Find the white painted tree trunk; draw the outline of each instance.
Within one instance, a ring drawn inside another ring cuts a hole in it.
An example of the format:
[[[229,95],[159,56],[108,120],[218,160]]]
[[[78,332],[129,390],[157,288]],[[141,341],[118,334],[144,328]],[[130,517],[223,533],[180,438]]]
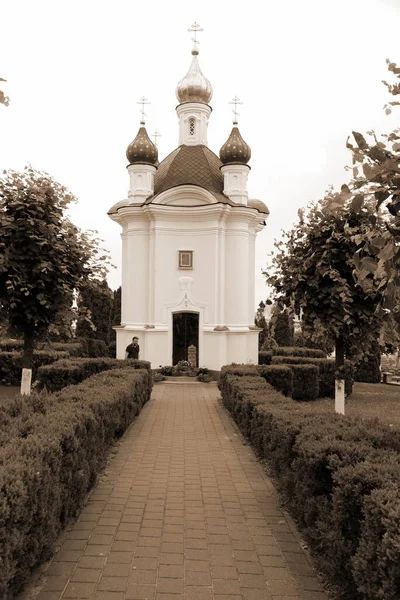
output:
[[[21,383],[20,394],[23,395],[29,396],[31,391],[32,369],[29,369],[23,368],[22,371]]]
[[[335,412],[345,415],[345,380],[341,379],[340,380],[336,379],[335,382]]]

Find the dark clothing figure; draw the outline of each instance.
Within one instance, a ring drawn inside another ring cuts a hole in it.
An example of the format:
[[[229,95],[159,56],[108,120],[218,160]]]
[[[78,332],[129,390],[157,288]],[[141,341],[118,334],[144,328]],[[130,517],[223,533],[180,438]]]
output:
[[[139,344],[136,342],[130,344],[126,347],[127,357],[129,359],[138,359],[139,357],[139,353],[140,349]]]

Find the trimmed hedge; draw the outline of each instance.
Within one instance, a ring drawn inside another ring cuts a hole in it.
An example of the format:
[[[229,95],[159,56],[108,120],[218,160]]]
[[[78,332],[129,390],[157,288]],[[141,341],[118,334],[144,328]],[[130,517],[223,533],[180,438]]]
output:
[[[104,463],[109,448],[116,438],[121,436],[149,398],[149,373],[146,369],[136,370],[129,367],[95,375],[78,386],[73,386],[54,395],[34,394],[27,400],[19,399],[0,409],[0,431],[3,435],[3,443],[0,449],[0,488],[1,492],[0,513],[0,597],[5,600],[10,599],[18,592],[36,566],[50,557],[60,531],[70,519],[78,514]]]
[[[336,367],[334,359],[301,357],[294,357],[289,356],[285,357],[281,356],[272,356],[272,364],[286,364],[290,365],[297,364],[311,364],[319,367],[319,395],[322,399],[324,397],[335,398],[335,377]],[[349,361],[345,361],[345,393],[348,397],[352,392],[353,383],[354,377],[354,369],[353,364]]]
[[[80,356],[83,357],[95,358],[102,357],[108,357],[109,353],[108,348],[105,342],[101,340],[86,337],[76,338],[76,340],[81,344],[81,351]]]
[[[41,367],[38,371],[37,375],[38,385],[40,389],[45,388],[51,392],[58,391],[67,386],[77,384],[97,373],[107,370],[129,366],[135,369],[147,369],[151,380],[151,366],[148,361],[132,360],[121,360],[109,358],[76,358],[61,360],[47,366]]]
[[[293,391],[292,396],[293,400],[305,401],[314,400],[319,397],[319,369],[317,366],[304,364],[300,365],[291,364],[290,367],[293,373]]]
[[[224,368],[223,401],[242,431],[250,440],[260,455],[268,460],[280,491],[292,515],[296,518],[311,549],[318,567],[322,569],[343,600],[397,600],[400,596],[400,475],[398,466],[400,457],[400,431],[391,429],[376,420],[365,420],[318,412],[293,401],[275,390],[264,380],[228,367]]]
[[[10,352],[0,352],[0,379],[5,383],[13,385],[19,385],[21,381],[22,367],[22,354],[19,352],[14,351]],[[48,365],[60,359],[69,357],[67,352],[47,351],[38,351],[33,352],[32,378],[34,381],[38,369],[43,365]]]
[[[293,370],[289,366],[283,365],[267,365],[259,368],[259,374],[271,385],[277,390],[286,396],[292,397],[293,391]]]
[[[303,347],[278,347],[273,350],[273,356],[284,356],[299,357],[322,358],[326,359],[326,354],[322,350]]]
[[[259,351],[258,356],[258,364],[261,365],[267,365],[271,364],[272,356],[272,351]]]

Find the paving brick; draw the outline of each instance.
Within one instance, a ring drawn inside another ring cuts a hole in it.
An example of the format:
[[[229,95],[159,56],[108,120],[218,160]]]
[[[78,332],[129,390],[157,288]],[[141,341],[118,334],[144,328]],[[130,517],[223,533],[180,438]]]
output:
[[[211,576],[209,571],[195,571],[185,570],[185,585],[188,586],[192,585],[199,586],[211,586]]]
[[[212,592],[211,588],[202,587],[196,586],[187,586],[185,590],[185,600],[212,600]]]
[[[238,580],[222,579],[213,579],[213,589],[215,594],[223,594],[229,596],[241,593],[240,585]]]
[[[69,575],[48,575],[45,579],[43,586],[43,591],[49,591],[53,592],[58,591],[63,591],[67,584],[69,580]]]
[[[73,599],[82,600],[90,598],[93,594],[97,584],[91,583],[84,583],[72,582],[67,585],[62,598],[70,599],[69,598]]]
[[[183,579],[177,578],[159,578],[157,586],[157,592],[164,593],[174,594],[183,593]]]
[[[129,575],[131,568],[131,563],[126,564],[122,563],[123,564],[115,563],[107,563],[104,568],[102,572],[103,576],[120,577],[126,577]]]
[[[93,569],[77,568],[71,577],[71,581],[82,582],[91,582],[95,583],[95,582],[99,581],[102,571],[101,569]]]
[[[125,600],[153,600],[155,597],[155,585],[139,584],[129,584],[125,596]]]

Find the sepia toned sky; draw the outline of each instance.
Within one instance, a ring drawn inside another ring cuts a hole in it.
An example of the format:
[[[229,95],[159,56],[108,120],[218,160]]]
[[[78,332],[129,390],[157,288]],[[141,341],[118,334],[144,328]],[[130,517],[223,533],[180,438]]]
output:
[[[244,103],[239,108],[239,129],[252,149],[249,195],[266,203],[271,213],[264,231],[258,236],[256,250],[256,300],[266,299],[267,289],[261,272],[275,239],[292,226],[299,208],[323,196],[329,185],[339,186],[350,177],[343,167],[351,161],[344,144],[352,130],[386,132],[400,124],[400,110],[387,118],[382,108],[389,98],[381,79],[390,79],[385,59],[400,63],[400,0],[203,0],[198,2],[175,0],[112,0],[3,0],[0,4],[0,76],[8,81],[1,87],[12,101],[8,109],[0,105],[0,169],[21,169],[28,161],[35,168],[47,171],[75,194],[80,202],[69,210],[74,223],[84,229],[97,229],[117,268],[110,272],[109,283],[114,290],[120,283],[120,227],[107,217],[108,208],[126,196],[128,187],[125,151],[139,128],[140,114],[137,102],[144,94],[152,103],[146,107],[146,124],[149,134],[157,129],[162,135],[158,141],[160,161],[178,145],[175,87],[190,67],[192,42],[187,30],[195,20],[205,30],[200,35],[200,67],[213,86],[212,113],[209,124],[209,146],[216,154],[230,133],[233,114],[229,101],[237,94]]]

